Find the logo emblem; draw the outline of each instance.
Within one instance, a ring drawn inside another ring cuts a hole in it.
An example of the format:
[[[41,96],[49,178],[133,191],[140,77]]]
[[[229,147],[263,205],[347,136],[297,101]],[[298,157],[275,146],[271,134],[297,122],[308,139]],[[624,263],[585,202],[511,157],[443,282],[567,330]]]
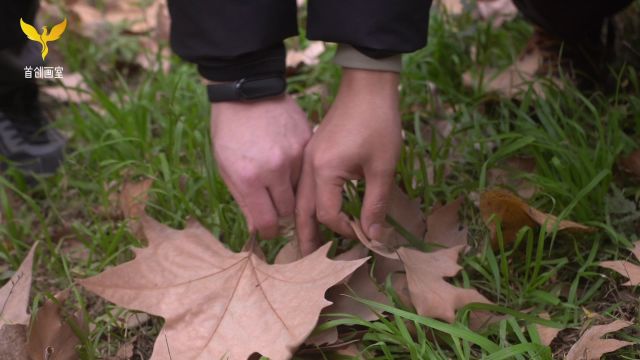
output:
[[[43,30],[41,34],[37,31],[35,27],[31,25],[24,22],[21,17],[20,24],[23,32],[24,32],[28,39],[39,43],[42,47],[42,58],[44,61],[48,53],[48,47],[47,43],[53,41],[58,40],[66,29],[67,24],[67,20],[66,18],[60,23],[54,26],[49,33],[47,26],[43,26]]]

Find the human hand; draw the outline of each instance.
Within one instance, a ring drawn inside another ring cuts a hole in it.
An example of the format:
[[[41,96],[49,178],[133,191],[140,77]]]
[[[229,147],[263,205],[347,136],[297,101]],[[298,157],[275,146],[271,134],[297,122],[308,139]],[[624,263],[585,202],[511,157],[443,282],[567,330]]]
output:
[[[280,97],[251,102],[223,102],[213,104],[211,110],[211,133],[213,152],[220,174],[246,217],[249,229],[252,233],[256,232],[264,239],[274,238],[278,233],[278,218],[293,216],[295,204],[294,191],[299,178],[304,148],[312,134],[304,113],[291,97],[285,95]]]
[[[345,236],[355,238],[348,216],[341,210],[343,186],[347,180],[364,179],[366,186],[361,218],[363,229],[370,239],[379,239],[386,230],[385,218],[394,177],[396,164],[399,158],[402,144],[398,86],[399,78],[398,73],[345,68],[337,98],[305,149],[302,172],[296,195],[296,225],[301,252],[305,255],[313,251],[318,244],[316,219],[333,230]]]

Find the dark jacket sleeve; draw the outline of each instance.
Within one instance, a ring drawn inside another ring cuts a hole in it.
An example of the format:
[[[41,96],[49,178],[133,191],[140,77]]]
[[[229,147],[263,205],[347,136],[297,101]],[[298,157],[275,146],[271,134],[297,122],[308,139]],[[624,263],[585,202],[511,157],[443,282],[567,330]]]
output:
[[[373,58],[381,58],[400,53],[406,53],[416,51],[426,45],[429,13],[432,0],[309,0],[308,7],[308,27],[307,31],[309,39],[349,44],[366,55]]]
[[[215,81],[232,81],[245,77],[266,74],[284,73],[286,56],[283,39],[297,34],[296,0],[168,0],[171,19],[171,45],[175,53],[184,59],[197,64],[199,71],[203,77]]]

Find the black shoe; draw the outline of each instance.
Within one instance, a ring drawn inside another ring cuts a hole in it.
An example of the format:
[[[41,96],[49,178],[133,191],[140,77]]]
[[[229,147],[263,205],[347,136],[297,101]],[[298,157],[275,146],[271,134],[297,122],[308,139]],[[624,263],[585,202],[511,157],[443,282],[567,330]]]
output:
[[[10,162],[26,174],[47,175],[53,174],[60,165],[63,159],[65,141],[61,134],[54,129],[48,127],[49,122],[41,108],[38,99],[38,87],[34,84],[17,86],[11,91],[5,87],[2,92],[4,93],[0,102],[0,169],[5,169]]]

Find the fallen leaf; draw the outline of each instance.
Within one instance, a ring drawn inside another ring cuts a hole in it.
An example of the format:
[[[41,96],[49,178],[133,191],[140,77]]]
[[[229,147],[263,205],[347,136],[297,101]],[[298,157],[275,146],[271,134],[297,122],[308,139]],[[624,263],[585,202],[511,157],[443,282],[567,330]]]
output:
[[[534,184],[521,177],[517,176],[523,173],[533,173],[536,169],[536,164],[535,159],[517,156],[515,156],[505,160],[501,167],[492,168],[487,171],[487,185],[490,187],[507,187],[513,189],[517,195],[525,199],[531,198],[536,193],[536,188]]]
[[[158,14],[165,14],[160,9],[165,6],[164,1],[158,1],[146,2],[144,7],[135,1],[126,1],[108,0],[103,2],[104,8],[99,10],[90,3],[84,0],[71,2],[67,7],[75,19],[73,29],[83,35],[90,38],[95,38],[95,32],[107,27],[115,25],[120,26],[127,32],[131,34],[139,34],[151,32],[159,26],[165,26],[160,20]]]
[[[17,324],[15,325],[5,325],[0,327],[0,359],[15,360],[28,360],[28,355],[26,349],[27,333],[27,329],[26,325]]]
[[[480,196],[480,210],[483,220],[491,232],[491,236],[494,247],[497,246],[497,234],[496,223],[500,223],[505,244],[509,244],[514,241],[519,230],[526,226],[533,227],[538,225],[545,226],[546,231],[550,233],[556,230],[560,231],[565,230],[569,230],[583,232],[589,232],[594,230],[593,228],[574,222],[567,220],[559,221],[557,217],[553,215],[545,213],[528,205],[520,198],[510,192],[500,189],[495,189],[484,192]]]
[[[620,260],[613,261],[606,261],[600,262],[600,266],[613,270],[628,278],[630,280],[622,285],[629,286],[635,286],[640,285],[640,266],[632,263],[628,261]],[[636,241],[633,249],[631,250],[637,260],[640,260],[640,241]]]
[[[468,228],[461,224],[458,214],[465,198],[461,197],[452,202],[437,208],[427,217],[427,231],[424,238],[426,243],[438,244],[447,247],[453,247],[467,244]]]
[[[36,241],[32,246],[29,252],[17,270],[7,283],[0,289],[0,330],[6,325],[28,325],[30,317],[27,311],[32,278],[33,257],[38,243]]]
[[[128,226],[131,233],[137,236],[142,235],[142,227],[140,220],[145,214],[145,209],[148,198],[148,194],[153,182],[151,179],[146,179],[139,181],[126,181],[123,186],[118,198],[119,207],[125,219],[128,219]]]
[[[379,303],[389,304],[387,297],[380,289],[374,280],[370,277],[371,267],[366,263],[341,282],[327,291],[326,298],[334,304],[322,310],[322,314],[347,313],[361,318],[365,320],[370,321],[378,319],[378,315],[367,306],[351,297],[355,296]],[[305,344],[318,346],[325,345],[332,345],[338,341],[338,333],[337,328],[332,328],[313,335],[305,341]],[[344,261],[352,261],[365,257],[369,250],[360,244],[358,244],[351,249],[335,257],[335,260]],[[335,319],[321,315],[318,325],[330,320]]]
[[[523,53],[512,65],[503,70],[489,69],[482,70],[482,76],[471,71],[463,72],[462,79],[464,85],[471,88],[480,88],[488,92],[495,92],[507,97],[512,98],[526,91],[531,86],[535,93],[540,96],[544,96],[544,92],[540,82],[536,76],[542,67],[543,59],[540,50],[533,49]],[[545,78],[554,82],[559,83],[557,79],[549,77]]]
[[[360,222],[357,218],[351,224],[357,237],[363,245],[376,254],[387,258],[392,259],[399,260],[398,256],[395,252],[394,246],[374,240],[368,238],[362,229]]]
[[[56,302],[52,301],[48,299],[34,316],[35,318],[30,329],[27,345],[27,352],[32,359],[74,360],[80,358],[75,348],[80,345],[80,341],[67,321],[71,321],[75,323],[76,328],[81,329],[85,332],[87,332],[86,324],[78,313],[70,319],[64,320],[61,315],[61,306],[66,301],[69,291],[64,291],[55,295]]]
[[[506,22],[515,18],[518,14],[518,10],[512,0],[477,0],[477,8],[480,19],[490,21],[494,27],[498,27]]]
[[[334,303],[323,310],[323,313],[348,313],[362,318],[368,321],[374,320],[378,318],[377,314],[368,307],[346,295],[355,295],[362,298],[381,303],[388,303],[386,296],[378,287],[370,275],[370,266],[365,263],[339,284],[330,289],[327,293],[327,299]],[[354,261],[366,257],[368,252],[366,248],[358,244],[351,249],[337,256],[334,260],[343,261]]]
[[[456,287],[446,281],[444,277],[453,277],[461,270],[461,266],[457,264],[459,254],[465,246],[452,247],[427,253],[404,247],[396,250],[405,267],[411,301],[420,315],[440,319],[452,323],[455,319],[455,314],[457,310],[471,303],[483,303],[488,304],[492,303],[476,290]]]
[[[152,359],[246,359],[255,352],[273,359],[287,359],[312,331],[322,308],[331,304],[323,297],[326,290],[346,277],[364,263],[366,259],[354,261],[333,261],[326,258],[330,243],[301,260],[286,265],[269,265],[250,252],[233,253],[197,222],[189,222],[184,230],[172,229],[146,216],[142,221],[148,247],[134,250],[136,256],[134,260],[107,270],[93,277],[78,281],[87,289],[121,306],[163,317],[166,321],[155,343]]]
[[[145,213],[145,209],[148,198],[148,194],[153,182],[151,179],[147,179],[139,181],[129,181],[125,182],[118,197],[119,206],[125,218],[129,219],[142,217]]]
[[[552,341],[556,338],[558,334],[562,329],[549,327],[541,324],[536,324],[535,327],[537,331],[540,338],[541,344],[548,346],[552,343]],[[550,320],[550,315],[545,312],[539,314],[540,318],[547,319],[545,320]]]
[[[151,318],[148,314],[141,312],[132,312],[125,309],[120,309],[119,310],[113,309],[116,311],[111,311],[111,315],[116,318],[116,324],[120,327],[124,329],[131,329],[136,328],[148,322]]]
[[[463,13],[464,7],[464,6],[461,0],[439,0],[435,3],[437,3],[439,7],[445,10],[447,14],[452,15],[459,15]]]
[[[393,219],[400,227],[417,239],[423,239],[427,227],[420,203],[420,199],[412,199],[401,189],[395,184],[390,193],[390,201],[389,208],[387,212],[389,217]],[[393,247],[407,244],[408,240],[397,231],[393,231],[388,238],[384,239],[385,244]]]
[[[395,291],[397,296],[401,303],[407,306],[412,304],[410,292],[406,274],[402,273],[392,273],[391,283]]]
[[[640,179],[640,149],[634,151],[628,155],[621,158],[619,162],[622,169],[627,172]]]
[[[81,74],[77,73],[65,73],[63,78],[57,80],[59,84],[52,86],[42,86],[41,91],[45,94],[63,103],[78,103],[87,102],[91,100],[90,90]]]
[[[603,336],[609,333],[617,331],[632,325],[632,323],[620,320],[616,320],[608,324],[590,327],[571,348],[565,360],[599,360],[603,354],[615,351],[626,346],[632,345],[635,343],[613,339],[602,339]]]
[[[315,65],[319,63],[319,56],[326,50],[324,42],[320,41],[312,41],[305,49],[301,50],[291,50],[287,51],[286,60],[286,67],[290,69],[294,69],[302,65]]]
[[[134,344],[137,339],[137,336],[134,336],[134,337],[123,344],[119,347],[114,357],[109,358],[109,360],[129,360],[133,358],[135,345]]]

